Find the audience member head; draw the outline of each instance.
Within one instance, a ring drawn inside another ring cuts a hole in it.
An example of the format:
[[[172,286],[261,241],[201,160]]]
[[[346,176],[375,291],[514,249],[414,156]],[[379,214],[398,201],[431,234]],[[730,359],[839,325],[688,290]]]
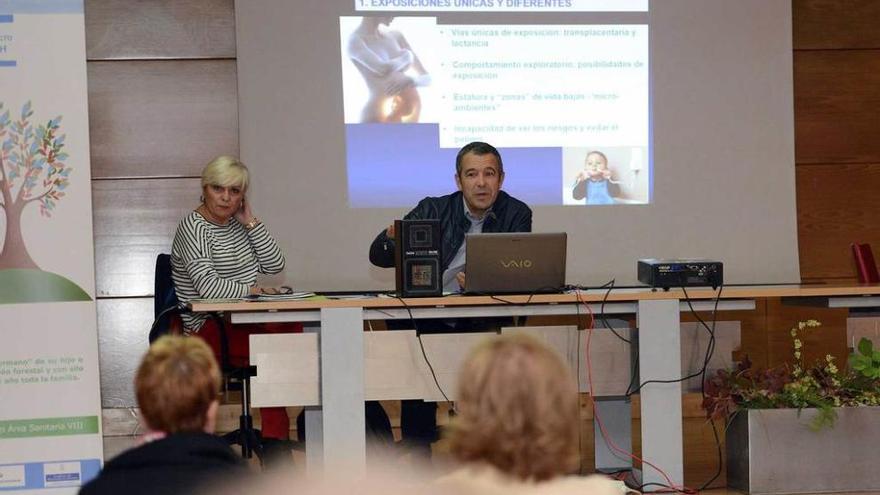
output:
[[[453,419],[450,437],[451,451],[458,460],[468,463],[486,463],[518,479],[541,481],[572,472],[579,464],[579,402],[577,385],[569,368],[554,351],[532,337],[520,333],[494,338],[477,347],[466,360],[459,375],[458,415]]]
[[[138,403],[145,422],[150,429],[170,434],[182,432],[203,432],[213,433],[221,381],[219,367],[209,346],[200,337],[164,336],[152,344],[142,361],[135,376],[135,389]]]

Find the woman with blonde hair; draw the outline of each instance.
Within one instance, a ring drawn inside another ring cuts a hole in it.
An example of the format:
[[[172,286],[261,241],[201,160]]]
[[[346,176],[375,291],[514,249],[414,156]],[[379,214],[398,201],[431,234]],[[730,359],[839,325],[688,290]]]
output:
[[[248,168],[233,156],[218,156],[204,167],[201,179],[201,203],[180,222],[174,238],[171,256],[173,282],[178,299],[183,305],[194,299],[220,299],[239,298],[262,293],[278,293],[276,288],[257,286],[257,274],[277,274],[285,267],[285,259],[276,241],[265,225],[254,215],[248,191],[250,176]],[[302,331],[302,324],[280,324],[225,325],[229,363],[220,363],[239,367],[247,365],[249,360],[249,335],[253,333],[289,333]],[[290,459],[289,420],[285,408],[261,408],[263,447],[264,459]],[[210,345],[216,355],[220,356],[222,330],[217,322],[203,313],[183,313],[182,318],[185,333],[198,335]]]
[[[494,338],[477,347],[469,356],[459,373],[459,392],[456,404],[457,414],[453,420],[449,436],[451,450],[454,457],[463,464],[462,468],[439,481],[466,492],[481,493],[574,493],[598,495],[620,493],[612,481],[600,476],[581,477],[567,476],[579,467],[579,402],[578,389],[572,371],[553,350],[528,335],[512,334]]]

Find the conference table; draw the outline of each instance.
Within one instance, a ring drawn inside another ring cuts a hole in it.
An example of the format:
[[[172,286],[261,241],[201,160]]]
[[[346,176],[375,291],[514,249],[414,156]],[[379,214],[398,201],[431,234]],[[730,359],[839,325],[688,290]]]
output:
[[[315,347],[315,393],[286,394],[280,389],[275,403],[255,400],[253,405],[305,405],[306,409],[307,469],[323,468],[327,472],[363,472],[366,459],[364,402],[378,397],[365,397],[365,322],[376,320],[476,317],[511,317],[545,315],[635,315],[638,332],[638,361],[640,381],[667,380],[671,383],[650,383],[640,389],[642,458],[662,469],[670,479],[647,466],[643,473],[643,483],[683,485],[682,384],[677,379],[681,378],[680,312],[754,309],[756,298],[781,298],[784,303],[829,307],[849,307],[880,306],[880,285],[755,285],[724,287],[721,292],[708,288],[657,290],[646,288],[595,289],[559,294],[401,298],[385,296],[266,301],[195,301],[189,305],[194,312],[227,312],[232,323],[317,322],[312,339],[296,341]],[[273,335],[253,335],[251,341],[253,362],[255,338],[269,338],[262,341],[263,349],[272,353]],[[258,364],[258,373],[272,389],[271,366],[261,371]],[[423,398],[437,401],[436,390]],[[394,334],[398,332],[374,332],[378,334]]]

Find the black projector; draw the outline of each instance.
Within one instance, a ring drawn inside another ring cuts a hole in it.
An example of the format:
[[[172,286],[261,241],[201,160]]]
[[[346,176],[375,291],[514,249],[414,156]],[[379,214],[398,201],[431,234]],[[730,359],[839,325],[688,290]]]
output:
[[[667,290],[672,287],[701,287],[708,286],[715,289],[723,284],[723,265],[720,261],[675,259],[640,259],[638,263],[638,280],[643,283],[652,287]]]

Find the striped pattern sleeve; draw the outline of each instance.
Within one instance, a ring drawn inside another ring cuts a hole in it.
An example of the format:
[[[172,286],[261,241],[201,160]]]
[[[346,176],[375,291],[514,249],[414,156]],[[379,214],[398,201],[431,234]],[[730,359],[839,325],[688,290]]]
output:
[[[285,259],[275,239],[269,233],[264,224],[261,223],[249,231],[245,231],[254,250],[258,265],[258,269],[259,273],[268,274],[275,274],[281,272],[285,265]]]
[[[284,258],[275,242],[264,227],[259,227],[263,232],[246,231],[237,221],[231,221],[225,225],[215,225],[204,219],[200,214],[193,212],[182,220],[178,227],[172,247],[172,275],[178,299],[185,304],[194,299],[242,298],[248,294],[250,288],[256,284],[257,272],[276,273],[284,267]],[[197,331],[206,319],[206,314],[183,314],[184,326],[189,331]]]
[[[183,272],[174,281],[178,293],[185,292],[193,298],[234,298],[247,296],[250,287],[255,281],[256,268],[253,263],[248,263],[245,255],[250,246],[246,238],[236,240],[231,225],[218,226],[189,217],[179,225],[172,249],[172,255],[177,255]]]

